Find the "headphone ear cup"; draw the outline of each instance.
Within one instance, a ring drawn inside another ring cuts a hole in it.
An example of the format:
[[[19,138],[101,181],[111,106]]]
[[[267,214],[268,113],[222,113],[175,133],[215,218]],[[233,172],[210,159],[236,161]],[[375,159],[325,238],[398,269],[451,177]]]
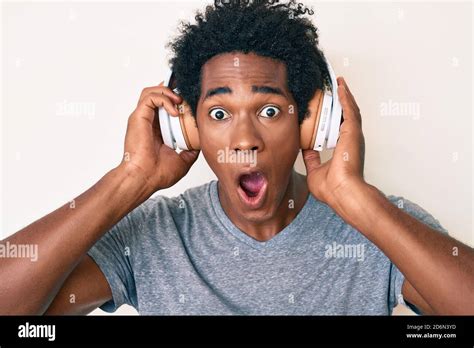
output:
[[[179,148],[183,150],[200,150],[200,144],[196,121],[189,106],[185,100],[178,106],[179,117],[169,115],[163,107],[159,107],[159,118],[162,136],[164,144],[173,149]],[[177,94],[179,94],[174,73],[170,70],[168,72],[166,86],[173,90]]]
[[[178,109],[180,114],[179,117],[181,128],[182,134],[187,146],[187,150],[200,150],[200,143],[197,125],[196,120],[192,113],[190,106],[184,101],[178,105]]]
[[[160,107],[158,111],[159,115],[158,113],[161,134],[164,144],[173,149],[176,149],[175,143],[173,140],[173,133],[171,127],[171,121],[170,117],[171,117],[164,108],[165,107]]]
[[[318,88],[312,98],[308,104],[308,110],[307,115],[302,122],[300,126],[300,147],[304,150],[309,149],[313,149],[315,144],[316,136],[317,131],[323,103],[323,98],[324,94],[323,90],[319,89]]]

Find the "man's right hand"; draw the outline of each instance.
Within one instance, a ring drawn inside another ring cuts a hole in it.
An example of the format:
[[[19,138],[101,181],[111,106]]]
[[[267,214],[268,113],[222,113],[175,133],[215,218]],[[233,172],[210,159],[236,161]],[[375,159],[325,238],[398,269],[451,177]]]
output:
[[[125,142],[124,157],[119,167],[142,178],[146,181],[147,189],[151,194],[158,190],[170,187],[180,180],[188,171],[199,155],[199,151],[183,151],[178,154],[163,143],[160,128],[158,112],[158,107],[164,107],[169,114],[173,116],[179,115],[176,105],[182,102],[182,97],[176,94],[170,89],[162,84],[157,86],[145,88],[142,92],[136,110],[129,116]]]
[[[198,156],[199,151],[184,151],[179,154],[163,144],[159,124],[157,109],[162,106],[172,115],[179,116],[174,105],[181,102],[181,98],[166,87],[161,85],[144,89],[136,109],[129,118],[125,144],[125,155],[120,165],[108,172],[94,186],[66,204],[5,239],[1,243],[9,242],[13,245],[36,245],[40,257],[34,262],[27,258],[0,258],[0,315],[9,314],[84,314],[89,312],[112,298],[112,292],[104,275],[94,261],[86,253],[103,235],[125,216],[157,190],[170,187],[185,175]],[[75,294],[76,301],[71,304],[70,299],[71,294]]]

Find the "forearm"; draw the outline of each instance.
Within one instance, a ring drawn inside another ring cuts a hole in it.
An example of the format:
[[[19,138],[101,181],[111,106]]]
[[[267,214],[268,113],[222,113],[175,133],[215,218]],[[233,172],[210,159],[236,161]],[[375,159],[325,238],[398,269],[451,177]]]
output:
[[[5,257],[0,260],[0,314],[17,313],[42,313],[49,305],[65,280],[81,258],[100,237],[130,211],[150,196],[140,179],[118,167],[108,173],[88,190],[72,201],[33,223],[1,242],[10,246],[27,245],[37,248],[37,259]]]
[[[473,249],[452,238],[430,228],[394,205],[373,186],[367,184],[355,186],[351,194],[339,193],[339,199],[335,209],[342,218],[357,229],[376,245],[391,259],[417,291],[436,313],[474,313],[474,254]]]

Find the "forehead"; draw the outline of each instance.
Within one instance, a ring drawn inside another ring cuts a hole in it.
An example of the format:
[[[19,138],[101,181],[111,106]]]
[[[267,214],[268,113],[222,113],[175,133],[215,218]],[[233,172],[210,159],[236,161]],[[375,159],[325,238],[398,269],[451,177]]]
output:
[[[243,84],[264,83],[269,83],[273,85],[285,88],[287,84],[286,67],[284,63],[275,59],[259,56],[253,53],[246,54],[242,53],[226,53],[213,57],[204,64],[202,70],[202,78],[201,82],[203,88],[212,87],[218,85],[237,83]]]

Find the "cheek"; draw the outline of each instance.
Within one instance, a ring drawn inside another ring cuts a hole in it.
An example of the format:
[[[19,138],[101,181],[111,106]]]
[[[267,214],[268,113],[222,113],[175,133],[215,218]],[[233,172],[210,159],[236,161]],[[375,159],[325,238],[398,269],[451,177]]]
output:
[[[279,127],[271,134],[273,135],[266,145],[270,153],[270,160],[272,163],[272,170],[273,176],[277,182],[282,183],[286,181],[294,165],[300,149],[300,145],[299,126],[297,121],[286,123],[284,127]]]
[[[216,129],[208,125],[205,119],[203,123],[202,117],[201,119],[198,119],[198,129],[200,141],[201,148],[201,152],[209,166],[218,177],[220,177],[223,170],[222,164],[217,161],[219,149],[225,148],[225,144],[221,144],[223,136],[219,136],[219,132],[216,131]]]
[[[285,157],[280,157],[280,160],[285,160],[288,156],[292,157],[294,153],[298,153],[300,145],[300,128],[298,122],[290,116],[286,116],[287,118],[285,121],[269,129],[267,136],[266,146],[274,152],[275,152]]]

